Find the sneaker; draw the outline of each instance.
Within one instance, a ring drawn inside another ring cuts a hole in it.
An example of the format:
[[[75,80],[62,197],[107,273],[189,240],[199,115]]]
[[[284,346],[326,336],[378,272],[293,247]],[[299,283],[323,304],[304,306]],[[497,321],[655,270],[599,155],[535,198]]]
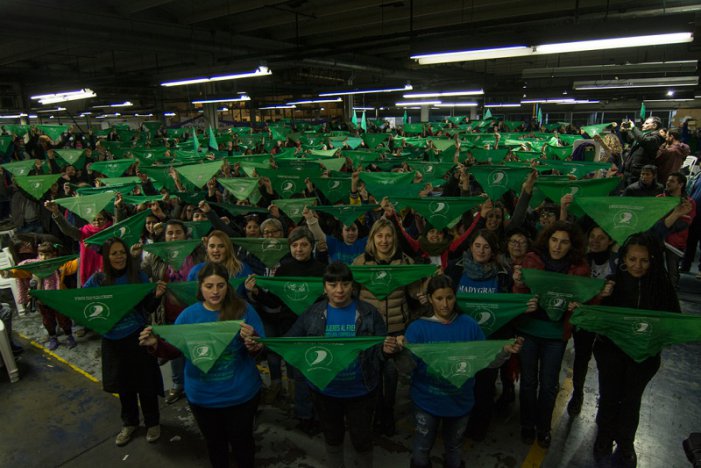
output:
[[[121,447],[127,444],[131,440],[132,436],[137,429],[137,426],[124,426],[120,432],[117,436],[115,440],[116,445]]]
[[[568,414],[573,417],[579,415],[581,411],[583,403],[583,394],[577,393],[575,391],[572,395],[567,407]]]
[[[56,337],[55,336],[51,336],[48,344],[47,347],[48,350],[52,351],[56,350],[59,346],[59,343]]]
[[[66,341],[66,343],[69,349],[72,349],[76,347],[77,345],[77,343],[74,338],[73,335],[69,335]]]
[[[176,402],[182,397],[183,391],[182,389],[171,388],[168,392],[165,399],[166,404],[172,404]]]
[[[156,425],[148,428],[147,431],[146,438],[147,442],[152,443],[156,442],[160,437],[161,435],[161,430],[160,425]]]

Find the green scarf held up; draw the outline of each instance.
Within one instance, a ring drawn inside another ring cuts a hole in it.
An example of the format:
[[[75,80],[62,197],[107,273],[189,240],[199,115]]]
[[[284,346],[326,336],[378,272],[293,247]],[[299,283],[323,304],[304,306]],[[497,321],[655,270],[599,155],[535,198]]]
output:
[[[509,340],[487,340],[483,341],[426,343],[416,344],[409,343],[405,346],[418,358],[426,364],[428,373],[439,379],[445,380],[455,387],[460,388],[479,371],[489,366],[503,349],[505,345],[512,344]]]
[[[183,177],[198,188],[204,187],[211,178],[221,169],[222,163],[221,161],[215,161],[215,162],[196,164],[178,167],[176,167],[176,171]]]
[[[50,174],[48,175],[24,176],[19,176],[15,177],[16,184],[28,194],[36,200],[40,200],[43,196],[60,177],[60,174]]]
[[[293,195],[304,192],[306,187],[305,182],[306,175],[288,174],[282,174],[278,171],[273,169],[258,169],[256,172],[262,177],[268,177],[270,180],[274,191],[282,198],[291,198]]]
[[[28,125],[3,124],[2,126],[8,133],[13,134],[19,137],[24,137],[29,131],[30,126]]]
[[[182,282],[174,282],[168,283],[167,288],[168,293],[172,294],[179,303],[185,307],[198,302],[197,295],[199,285],[198,281],[186,281]],[[229,285],[235,290],[239,288],[239,286],[247,279],[244,277],[229,278]]]
[[[47,136],[48,136],[51,141],[56,141],[64,132],[68,131],[69,127],[68,125],[37,125],[36,128],[41,131]]]
[[[613,123],[608,123],[606,124],[592,125],[580,127],[582,128],[580,129],[593,138],[594,136],[603,134],[605,129],[611,126]]]
[[[484,163],[499,164],[503,162],[505,158],[509,151],[509,148],[504,149],[485,149],[476,147],[469,150],[473,157],[477,162]]]
[[[435,228],[440,230],[455,225],[460,219],[464,213],[477,206],[485,200],[481,197],[441,197],[407,198],[390,196],[390,199],[397,204],[399,208],[411,208],[415,210],[429,223]]]
[[[531,292],[537,295],[539,304],[546,312],[549,318],[554,321],[559,321],[567,310],[570,302],[584,303],[596,296],[604,288],[605,279],[590,278],[551,272],[534,269],[522,269],[524,283],[530,288]]]
[[[456,145],[454,139],[440,138],[430,137],[426,140],[432,142],[434,147],[440,151],[445,151],[451,149],[454,151]]]
[[[432,178],[441,178],[449,172],[455,165],[452,161],[448,162],[432,162],[412,161],[410,164],[411,168],[422,173],[424,180]]]
[[[67,209],[81,218],[88,222],[92,222],[95,217],[112,203],[115,196],[115,192],[105,192],[92,195],[82,195],[66,198],[56,199],[55,203]]]
[[[528,294],[496,294],[474,293],[459,293],[457,296],[457,303],[460,310],[467,315],[471,316],[478,324],[486,336],[490,336],[512,320],[526,311],[528,302],[532,296]]]
[[[289,248],[287,239],[273,238],[247,238],[231,238],[232,242],[236,245],[241,247],[260,260],[266,267],[271,268],[277,265],[284,256],[289,253]]]
[[[422,123],[414,123],[412,124],[408,123],[404,125],[403,129],[405,134],[422,134],[424,131],[424,124]]]
[[[102,335],[106,334],[148,294],[156,288],[156,283],[139,283],[126,285],[110,286],[102,286],[98,288],[69,289],[61,290],[31,290],[30,294],[47,306],[52,308],[72,319],[76,322]]]
[[[82,169],[83,163],[78,164],[78,162],[83,155],[85,150],[79,149],[67,149],[63,148],[55,150],[56,154],[68,164],[72,165],[78,168],[78,169]]]
[[[408,285],[414,282],[431,276],[435,274],[437,270],[437,265],[429,264],[401,264],[399,265],[354,265],[350,267],[356,282],[360,283],[378,299],[383,300],[395,290]]]
[[[670,345],[697,342],[701,342],[701,317],[679,313],[615,307],[595,306],[579,306],[571,318],[571,323],[583,329],[603,335],[609,338],[629,356],[637,362],[641,362],[660,353],[663,348]]]
[[[350,178],[344,177],[310,177],[310,179],[314,185],[331,203],[335,203],[348,200],[350,194],[352,183]]]
[[[499,200],[507,191],[511,190],[520,194],[521,185],[533,169],[525,167],[497,166],[474,166],[470,168],[470,172],[474,177],[491,200]]]
[[[316,203],[316,198],[295,198],[291,199],[281,199],[275,200],[271,203],[276,206],[296,224],[303,218],[303,211],[306,205],[311,210]]]
[[[174,325],[153,325],[153,332],[180,350],[188,360],[205,374],[212,368],[240,331],[242,321],[227,320],[205,323]]]
[[[313,208],[316,211],[327,213],[338,220],[346,226],[350,226],[355,221],[369,211],[376,209],[380,205],[374,204],[370,204],[368,205],[336,205],[330,206],[326,205],[322,206],[317,206]]]
[[[34,167],[35,163],[35,159],[31,159],[27,160],[24,160],[7,163],[0,165],[3,169],[11,173],[14,177],[21,176],[27,176]]]
[[[209,234],[212,228],[212,223],[206,219],[202,221],[194,221],[184,222],[185,227],[190,231],[192,239],[201,239]]]
[[[575,197],[574,202],[582,211],[587,213],[608,235],[618,243],[622,244],[630,234],[646,231],[680,203],[679,197],[588,197]]]
[[[542,179],[537,182],[535,186],[544,193],[547,198],[551,199],[554,203],[559,204],[561,197],[567,194],[572,194],[574,198],[574,202],[570,207],[570,211],[577,216],[582,216],[589,213],[576,201],[583,197],[601,197],[607,195],[617,187],[619,183],[619,178],[605,178],[601,179],[589,179],[560,181],[554,180],[546,180]],[[614,198],[620,199],[619,196]]]
[[[341,152],[343,156],[350,159],[354,167],[367,164],[371,162],[379,160],[381,157],[381,153],[374,151],[361,151],[363,150],[353,151],[345,150]]]
[[[259,184],[258,179],[254,178],[237,178],[227,179],[221,178],[216,180],[238,200],[245,200],[250,198],[257,191]]]
[[[144,229],[146,217],[151,214],[151,210],[143,210],[130,217],[115,224],[91,236],[84,240],[85,244],[89,244],[101,246],[107,240],[111,238],[119,238],[123,240],[128,247],[130,247],[139,242]]]
[[[361,352],[384,341],[384,336],[376,337],[361,337],[339,338],[310,337],[268,338],[260,340],[264,345],[280,355],[289,363],[301,372],[314,385],[322,390],[326,388],[340,372],[348,368],[358,357]]]
[[[29,273],[41,279],[46,278],[51,275],[62,266],[66,263],[76,259],[79,255],[67,255],[69,256],[64,256],[52,258],[46,260],[34,262],[3,268],[0,271],[17,270],[21,270]]]
[[[182,265],[184,261],[201,242],[201,239],[186,240],[154,243],[150,244],[146,244],[142,247],[145,251],[157,256],[170,265],[173,269],[179,269]]]
[[[383,133],[365,133],[361,135],[362,141],[364,141],[367,147],[371,149],[374,149],[385,142],[389,139],[389,134]]]
[[[141,179],[136,176],[129,176],[125,177],[105,177],[100,179],[101,183],[107,186],[114,186],[118,185],[131,184],[136,185],[141,183]]]
[[[283,303],[291,309],[295,314],[300,315],[306,311],[324,292],[324,284],[322,278],[298,277],[270,277],[256,276],[256,285],[268,290],[281,299]]]
[[[353,150],[358,149],[356,148],[360,147],[364,140],[362,138],[349,136],[345,138],[344,144],[351,148]]]
[[[92,162],[91,170],[104,174],[107,178],[113,178],[122,176],[136,161],[133,159],[122,159],[120,160]]]
[[[377,172],[373,173],[367,172],[360,172],[360,178],[366,185],[367,189],[378,201],[391,194],[408,189],[412,184],[415,175],[413,172],[405,173],[387,173]],[[423,185],[417,184],[420,190]]]
[[[345,166],[346,162],[346,158],[340,157],[342,158],[331,158],[318,161],[325,168],[330,171],[339,171]]]
[[[547,168],[551,168],[556,170],[562,174],[573,175],[578,179],[579,179],[593,172],[601,170],[606,170],[611,167],[611,163],[577,161],[569,161],[547,160],[543,162],[543,166]]]
[[[123,202],[132,205],[139,205],[163,200],[163,195],[159,194],[154,195],[123,195]]]

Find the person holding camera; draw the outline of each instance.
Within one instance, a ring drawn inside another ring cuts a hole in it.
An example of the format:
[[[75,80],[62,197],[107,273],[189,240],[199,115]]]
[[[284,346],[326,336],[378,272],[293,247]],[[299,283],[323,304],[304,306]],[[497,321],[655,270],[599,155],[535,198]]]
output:
[[[646,119],[642,125],[642,129],[638,129],[631,121],[625,121],[621,123],[621,132],[624,142],[631,145],[628,151],[624,154],[623,161],[623,170],[626,182],[626,186],[638,181],[643,166],[653,164],[657,156],[657,151],[664,141],[664,139],[659,133],[662,123],[659,117],[653,116]]]

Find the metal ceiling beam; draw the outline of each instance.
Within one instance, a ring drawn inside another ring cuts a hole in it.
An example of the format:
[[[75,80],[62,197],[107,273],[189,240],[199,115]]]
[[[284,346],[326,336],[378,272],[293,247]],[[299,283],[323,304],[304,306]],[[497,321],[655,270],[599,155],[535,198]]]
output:
[[[248,12],[282,4],[286,4],[289,0],[240,0],[235,2],[227,1],[222,5],[203,11],[197,11],[184,17],[182,22],[189,25],[225,17],[241,14]]]
[[[561,77],[593,76],[597,75],[602,76],[638,74],[688,73],[696,72],[698,68],[698,60],[684,60],[682,61],[656,62],[644,63],[636,63],[617,65],[596,65],[580,66],[533,68],[523,70],[521,76],[525,79],[538,78]]]
[[[129,15],[137,13],[153,8],[160,6],[166,5],[172,2],[174,0],[131,0],[123,3],[126,3],[120,6],[119,11],[124,14]]]

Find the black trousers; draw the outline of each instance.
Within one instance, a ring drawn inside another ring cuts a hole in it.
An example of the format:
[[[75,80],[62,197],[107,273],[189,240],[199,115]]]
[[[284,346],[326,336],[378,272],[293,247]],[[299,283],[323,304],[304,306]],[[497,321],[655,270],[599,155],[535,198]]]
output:
[[[255,442],[253,436],[253,430],[254,420],[258,405],[260,393],[251,399],[239,405],[221,408],[209,408],[190,403],[190,407],[207,444],[209,458],[213,468],[229,468],[229,446],[231,446],[234,458],[239,468],[249,468],[254,466],[255,450]]]
[[[139,426],[139,402],[144,417],[144,421],[146,428],[159,425],[159,414],[158,397],[156,393],[132,392],[119,393],[119,397],[121,405],[121,417],[124,426]]]
[[[470,413],[467,431],[471,434],[485,436],[490,424],[494,407],[495,385],[499,372],[499,368],[485,368],[475,374],[474,396],[475,400],[474,405]]]
[[[594,348],[594,355],[596,359],[599,373],[599,388],[600,394],[599,407],[596,419],[598,426],[598,433],[597,438],[605,442],[615,441],[624,450],[632,450],[639,421],[639,414],[643,392],[660,367],[660,354],[638,363],[632,359],[614,344],[607,339],[597,339]]]
[[[375,390],[367,395],[351,398],[338,398],[327,396],[315,391],[310,390],[315,409],[320,421],[326,444],[330,446],[338,446],[343,444],[345,435],[345,429],[347,421],[351,442],[355,450],[360,453],[372,451],[373,434],[372,427],[373,415],[379,392]]]
[[[574,394],[582,394],[588,369],[588,365],[593,353],[593,349],[596,333],[576,328],[573,333],[574,343],[574,347],[573,380]]]

